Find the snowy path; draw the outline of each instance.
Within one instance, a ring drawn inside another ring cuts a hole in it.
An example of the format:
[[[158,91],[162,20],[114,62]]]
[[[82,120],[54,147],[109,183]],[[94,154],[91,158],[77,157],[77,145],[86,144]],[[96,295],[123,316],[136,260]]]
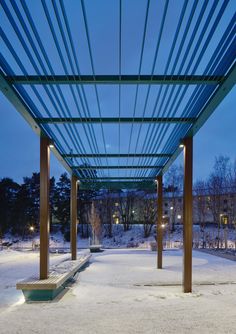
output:
[[[79,279],[59,301],[48,303],[24,304],[19,302],[23,299],[18,296],[19,303],[8,305],[1,297],[0,319],[0,332],[6,334],[50,333],[99,334],[124,334],[143,333],[148,334],[171,333],[215,333],[229,333],[235,334],[236,322],[236,284],[221,284],[225,282],[236,282],[236,267],[235,262],[194,251],[193,266],[193,276],[195,284],[193,294],[185,294],[181,293],[182,265],[181,251],[164,251],[164,270],[156,270],[156,252],[141,250],[108,250],[93,256],[91,265],[84,271],[79,274]],[[14,254],[6,259],[0,252],[0,290],[1,296],[4,290],[5,274],[4,269],[8,268],[8,277],[11,284],[24,274],[28,277],[36,268],[37,262],[34,254],[18,254],[19,258]],[[58,261],[63,259],[58,257],[52,261]],[[215,285],[211,285],[210,282],[219,282]],[[160,284],[167,284],[166,286],[160,286]],[[176,284],[169,287],[168,284]],[[199,285],[203,283],[207,285]]]

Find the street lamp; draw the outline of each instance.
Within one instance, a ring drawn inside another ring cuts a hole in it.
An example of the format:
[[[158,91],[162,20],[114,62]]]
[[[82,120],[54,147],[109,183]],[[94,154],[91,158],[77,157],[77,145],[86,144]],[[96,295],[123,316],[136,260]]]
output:
[[[33,251],[35,247],[35,243],[33,238],[33,234],[35,230],[34,226],[31,225],[29,228],[29,230],[32,234],[32,249]]]

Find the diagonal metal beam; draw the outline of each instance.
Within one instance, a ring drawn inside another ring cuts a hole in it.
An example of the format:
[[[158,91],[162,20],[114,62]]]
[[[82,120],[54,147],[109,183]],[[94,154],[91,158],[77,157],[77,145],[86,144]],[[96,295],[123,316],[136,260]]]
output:
[[[120,75],[77,75],[68,75],[70,76],[62,75],[40,75],[42,76],[35,75],[31,75],[25,76],[20,75],[16,76],[7,76],[6,78],[9,83],[14,84],[41,84],[39,85],[46,84],[150,84],[154,85],[165,84],[194,84],[192,85],[201,84],[219,84],[223,79],[224,81],[224,76],[215,76],[193,75]]]
[[[152,165],[142,166],[130,165],[124,166],[126,165],[119,166],[111,165],[113,166],[106,165],[108,166],[86,166],[82,165],[84,166],[73,166],[70,168],[74,169],[83,170],[87,170],[108,169],[160,169],[164,167],[162,166],[156,166]]]
[[[106,154],[103,153],[99,154],[87,153],[89,154],[62,154],[63,158],[168,158],[173,154],[169,153],[129,153],[124,153],[120,154],[116,153]]]
[[[36,121],[41,124],[55,124],[60,123],[58,124],[69,123],[185,123],[192,123],[197,120],[195,119],[197,118],[189,117],[190,118],[186,117],[185,118],[181,117],[155,117],[157,118],[147,117],[143,118],[139,117],[131,118],[133,117],[124,117],[120,118],[116,117],[112,117],[98,118],[100,117],[80,118],[77,117],[73,118],[61,118],[57,117],[53,118],[47,118],[49,117],[45,118],[37,118]]]
[[[0,89],[5,96],[9,101],[21,115],[27,122],[37,135],[47,137],[47,134],[46,134],[44,129],[36,122],[34,117],[30,109],[26,103],[23,100],[19,94],[6,80],[4,75],[0,69]],[[54,146],[51,150],[52,150],[54,154],[61,163],[71,175],[72,171],[70,167],[66,161],[64,159],[58,149]]]
[[[225,79],[214,93],[206,105],[202,110],[199,116],[192,126],[191,127],[185,137],[193,137],[200,129],[205,123],[215,110],[220,104],[226,96],[229,93],[236,83],[236,64],[235,62]],[[178,156],[182,150],[178,147],[171,157],[165,165],[163,169],[163,173],[165,173]]]

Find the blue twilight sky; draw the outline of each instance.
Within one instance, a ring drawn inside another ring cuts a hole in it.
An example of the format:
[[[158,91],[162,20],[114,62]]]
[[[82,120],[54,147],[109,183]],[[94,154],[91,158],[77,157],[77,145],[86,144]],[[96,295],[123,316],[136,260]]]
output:
[[[0,101],[1,109],[0,136],[0,154],[1,158],[0,171],[0,177],[10,177],[21,183],[23,176],[30,176],[32,172],[39,171],[39,139],[22,117],[6,99],[1,93]],[[233,162],[236,157],[236,86],[229,94],[197,134],[194,138],[194,179],[207,178],[214,165],[215,157],[221,154],[229,156]],[[51,174],[57,178],[62,173],[66,171],[52,154],[51,157]],[[181,155],[176,162],[180,163],[183,160]]]
[[[96,2],[89,0],[33,1],[17,0],[11,1],[1,0],[0,20],[3,28],[1,48],[4,60],[2,64],[4,73],[25,74],[125,74],[199,75],[204,74],[223,75],[233,62],[235,51],[234,15],[236,11],[236,0],[225,1],[191,0],[100,0]],[[214,89],[214,85],[204,86],[201,95],[194,95],[198,87],[194,85],[151,86],[145,85],[121,85],[120,91],[117,85],[99,85],[96,92],[94,85],[78,86],[37,86],[23,85],[24,93],[28,95],[34,104],[32,111],[35,117],[100,117],[193,117],[197,117],[198,113],[207,101]],[[110,125],[69,125],[48,125],[54,136],[54,140],[61,148],[64,153],[96,152],[96,148],[101,153],[173,152],[188,129],[188,124],[177,125],[179,131],[177,135],[175,124],[165,125],[134,124]],[[21,183],[23,176],[30,176],[32,172],[39,170],[39,139],[10,103],[1,94],[0,99],[0,177],[10,177]],[[236,157],[236,92],[234,88],[194,138],[194,179],[206,178],[212,170],[215,157],[221,154],[227,155],[233,161]],[[65,170],[52,155],[51,166],[51,174],[57,178]],[[140,171],[121,171],[113,170],[111,176],[137,176]],[[132,158],[119,160],[121,165],[133,163]],[[144,159],[139,164],[155,164],[154,159],[150,162]],[[117,159],[111,159],[109,164],[117,166]],[[74,159],[76,165],[87,162]],[[166,140],[171,134],[173,139],[170,143]],[[163,164],[161,157],[156,163]],[[96,160],[90,161],[92,165],[96,165]],[[105,158],[102,163],[107,164]]]

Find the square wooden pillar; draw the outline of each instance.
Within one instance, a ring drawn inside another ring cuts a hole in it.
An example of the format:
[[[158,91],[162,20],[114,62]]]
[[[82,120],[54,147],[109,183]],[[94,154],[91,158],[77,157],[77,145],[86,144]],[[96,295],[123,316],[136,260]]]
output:
[[[183,205],[183,265],[183,290],[185,293],[192,292],[192,208],[193,204],[192,193],[193,164],[193,141],[192,137],[188,137],[183,141],[184,147],[184,182]]]
[[[49,196],[50,174],[50,152],[49,143],[50,145],[49,139],[45,137],[41,137],[40,140],[40,279],[47,279],[49,270],[49,226],[50,222],[49,213]]]
[[[71,258],[72,260],[76,260],[77,258],[77,190],[78,192],[77,178],[73,175],[72,174],[71,181],[71,202],[70,200],[71,206],[71,212],[70,210],[71,220],[70,238],[71,242]]]
[[[163,242],[163,238],[162,219],[162,205],[163,199],[162,180],[162,175],[158,175],[160,176],[157,176],[157,203],[158,207],[157,216],[157,267],[158,269],[162,269],[162,258]]]

